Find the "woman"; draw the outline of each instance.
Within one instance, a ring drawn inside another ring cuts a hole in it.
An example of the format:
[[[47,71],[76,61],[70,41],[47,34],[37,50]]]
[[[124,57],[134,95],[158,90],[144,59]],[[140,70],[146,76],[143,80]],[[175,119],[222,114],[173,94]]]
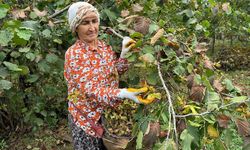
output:
[[[80,150],[94,150],[103,149],[101,137],[103,133],[103,129],[100,125],[99,120],[104,109],[108,106],[115,107],[125,98],[131,99],[137,103],[151,103],[141,100],[137,95],[143,92],[146,92],[146,88],[129,90],[130,89],[118,89],[118,74],[127,70],[127,61],[124,57],[125,55],[133,45],[134,41],[128,37],[123,38],[123,42],[122,51],[119,59],[117,59],[114,52],[112,51],[111,46],[106,45],[103,41],[98,40],[99,22],[100,24],[99,14],[96,8],[87,2],[76,2],[69,7],[68,14],[68,20],[70,28],[73,34],[76,34],[77,40],[67,51],[65,55],[65,66],[64,75],[67,82],[68,90],[68,97],[69,101],[68,105],[69,115],[69,122],[72,132],[74,147],[74,149]]]

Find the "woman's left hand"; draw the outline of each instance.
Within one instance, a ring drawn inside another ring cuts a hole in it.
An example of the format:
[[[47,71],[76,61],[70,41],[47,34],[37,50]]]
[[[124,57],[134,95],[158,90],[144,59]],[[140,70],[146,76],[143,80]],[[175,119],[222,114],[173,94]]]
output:
[[[126,53],[135,45],[136,41],[135,41],[129,37],[128,36],[124,36],[126,37],[123,37],[122,46],[122,51],[120,56],[121,58],[125,58]]]

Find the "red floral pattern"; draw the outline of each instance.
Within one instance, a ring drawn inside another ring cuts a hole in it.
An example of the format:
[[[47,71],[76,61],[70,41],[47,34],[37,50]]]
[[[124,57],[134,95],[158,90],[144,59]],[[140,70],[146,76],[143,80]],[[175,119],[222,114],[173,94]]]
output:
[[[82,129],[88,134],[96,137],[96,133],[92,129],[90,123],[87,121],[91,119],[94,123],[98,123],[101,115],[106,106],[110,106],[114,107],[119,104],[120,100],[117,96],[120,90],[118,88],[118,81],[119,83],[118,73],[122,73],[127,70],[127,60],[121,58],[117,59],[115,53],[112,51],[111,46],[107,46],[103,41],[98,41],[98,49],[91,49],[88,45],[84,43],[79,40],[77,40],[75,44],[70,47],[65,54],[65,58],[64,75],[67,82],[68,88],[68,95],[75,93],[81,93],[77,96],[77,100],[73,100],[69,98],[69,101],[73,102],[77,108],[76,110],[70,102],[68,109],[71,114],[76,125]],[[82,112],[78,112],[77,109],[81,110]],[[84,115],[86,116],[81,115],[81,113],[86,114]],[[86,121],[85,117],[89,118]]]

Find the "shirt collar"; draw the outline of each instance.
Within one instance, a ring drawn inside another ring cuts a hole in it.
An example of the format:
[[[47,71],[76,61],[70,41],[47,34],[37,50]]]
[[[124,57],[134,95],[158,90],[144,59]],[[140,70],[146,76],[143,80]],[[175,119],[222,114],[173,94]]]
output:
[[[90,47],[87,43],[82,41],[78,39],[76,42],[78,45],[79,43],[79,46],[88,51],[96,51],[96,49]],[[102,43],[100,40],[97,40],[97,48],[100,49],[101,49],[103,44]]]

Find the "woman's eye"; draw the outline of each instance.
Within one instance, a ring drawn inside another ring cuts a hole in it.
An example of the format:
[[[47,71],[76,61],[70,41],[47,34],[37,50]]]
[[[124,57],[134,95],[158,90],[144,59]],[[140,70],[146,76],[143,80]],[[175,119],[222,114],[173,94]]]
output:
[[[84,21],[80,24],[85,25],[89,24],[87,23],[89,22]]]

